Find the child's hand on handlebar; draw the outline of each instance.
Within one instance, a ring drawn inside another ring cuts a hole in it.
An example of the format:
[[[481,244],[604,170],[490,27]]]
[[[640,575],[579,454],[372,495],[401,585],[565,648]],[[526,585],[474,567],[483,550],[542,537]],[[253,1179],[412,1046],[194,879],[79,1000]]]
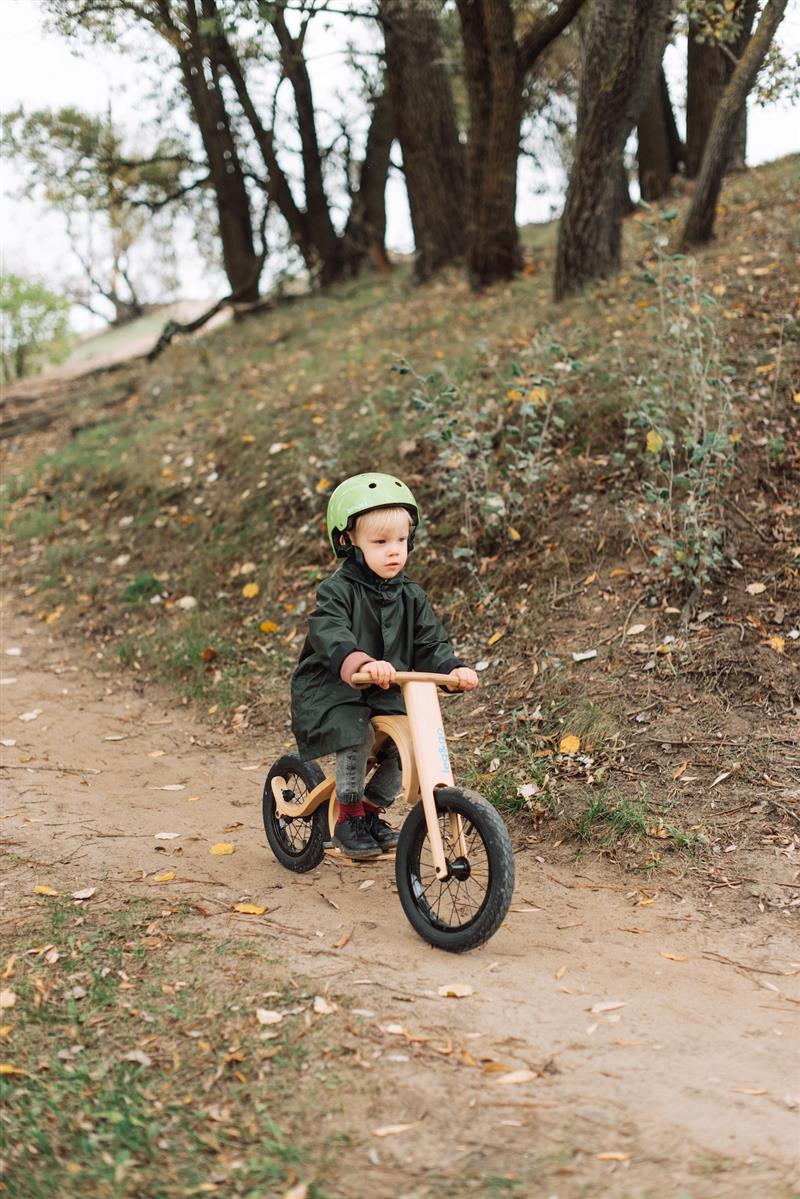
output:
[[[381,660],[373,660],[362,664],[359,668],[359,672],[370,676],[377,685],[384,689],[388,689],[394,679],[397,672],[395,668],[390,662]]]
[[[471,690],[477,688],[479,684],[479,678],[475,671],[466,667],[456,667],[450,673],[450,677],[456,681],[457,685],[453,687],[448,687],[447,690],[455,691],[458,690]]]

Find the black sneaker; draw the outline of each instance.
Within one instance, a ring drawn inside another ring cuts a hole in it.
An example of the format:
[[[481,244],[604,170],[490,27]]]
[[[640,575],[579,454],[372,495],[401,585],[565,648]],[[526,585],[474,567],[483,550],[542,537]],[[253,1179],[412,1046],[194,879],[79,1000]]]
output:
[[[365,826],[371,836],[378,845],[381,851],[385,853],[397,846],[399,839],[399,832],[381,818],[377,809],[366,808]]]
[[[382,851],[381,847],[371,834],[368,827],[368,820],[364,817],[352,817],[336,824],[332,840],[334,846],[340,849],[349,858],[357,860],[373,858],[380,855]]]

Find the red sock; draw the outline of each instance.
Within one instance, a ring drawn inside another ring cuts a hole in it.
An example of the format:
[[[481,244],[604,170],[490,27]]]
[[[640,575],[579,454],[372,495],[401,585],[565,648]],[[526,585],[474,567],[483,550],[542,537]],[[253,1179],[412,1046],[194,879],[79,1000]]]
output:
[[[349,804],[341,804],[337,824],[342,823],[348,819],[366,816],[363,800],[359,800],[357,803]]]

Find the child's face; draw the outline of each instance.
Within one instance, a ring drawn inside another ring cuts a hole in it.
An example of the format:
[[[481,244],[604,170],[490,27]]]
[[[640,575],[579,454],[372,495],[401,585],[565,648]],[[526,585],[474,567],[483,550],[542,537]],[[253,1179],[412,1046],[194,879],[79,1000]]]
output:
[[[388,518],[377,511],[359,519],[351,535],[351,541],[362,551],[366,563],[375,574],[384,579],[391,579],[401,572],[408,558],[408,541],[410,525],[410,517],[404,512],[391,514]]]

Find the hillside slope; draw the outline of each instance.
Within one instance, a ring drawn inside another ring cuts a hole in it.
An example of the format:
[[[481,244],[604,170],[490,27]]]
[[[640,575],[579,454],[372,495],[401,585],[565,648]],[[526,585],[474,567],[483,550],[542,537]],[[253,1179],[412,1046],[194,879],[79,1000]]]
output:
[[[676,210],[640,212],[626,224],[624,273],[557,307],[550,300],[554,229],[528,230],[525,270],[516,282],[475,297],[457,272],[415,290],[403,268],[173,346],[160,358],[6,403],[8,419],[3,490],[5,562],[39,617],[94,641],[102,669],[128,667],[139,682],[164,681],[230,731],[261,730],[288,743],[288,683],[317,583],[332,567],[324,540],[325,501],[339,478],[372,467],[400,473],[418,493],[425,519],[410,572],[424,584],[449,623],[462,655],[480,668],[484,688],[449,708],[458,772],[514,819],[520,840],[574,838],[646,870],[689,867],[706,886],[749,885],[748,855],[796,852],[798,823],[798,594],[800,582],[798,279],[798,161],[790,158],[731,179],[724,194],[716,243],[692,262],[668,254]],[[745,902],[786,908],[792,891],[766,885]]]

